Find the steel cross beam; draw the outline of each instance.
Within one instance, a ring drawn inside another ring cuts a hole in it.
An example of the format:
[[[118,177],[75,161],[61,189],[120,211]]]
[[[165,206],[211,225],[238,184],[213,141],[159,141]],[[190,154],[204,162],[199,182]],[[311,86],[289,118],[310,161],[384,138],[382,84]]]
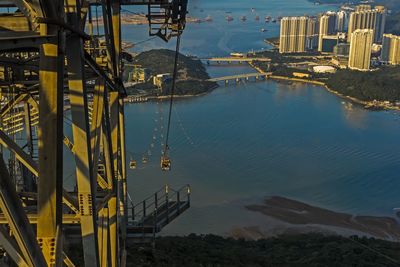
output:
[[[13,183],[10,178],[1,153],[0,155],[0,207],[5,216],[14,235],[21,251],[25,262],[32,266],[44,267],[46,264],[45,260],[35,239],[32,227],[30,225],[27,217],[23,210],[22,205],[14,189]],[[0,239],[0,244],[7,246],[9,241]]]
[[[29,267],[28,263],[25,261],[24,257],[19,249],[18,245],[16,244],[15,244],[14,240],[11,240],[11,238],[4,226],[0,226],[0,244],[18,266],[27,267]]]

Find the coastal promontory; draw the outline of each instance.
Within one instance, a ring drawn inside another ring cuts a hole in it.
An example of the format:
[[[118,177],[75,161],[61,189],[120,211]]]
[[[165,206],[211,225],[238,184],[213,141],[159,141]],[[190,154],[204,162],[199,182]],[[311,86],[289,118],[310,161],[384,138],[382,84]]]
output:
[[[124,76],[124,81],[135,81],[127,85],[128,94],[132,95],[145,94],[149,96],[166,96],[171,93],[171,89],[174,65],[175,57],[175,51],[164,49],[157,49],[143,52],[134,57],[132,61],[126,65]],[[204,94],[214,89],[218,86],[215,82],[208,82],[209,76],[202,62],[197,59],[179,53],[176,87],[173,95],[182,96],[192,96]],[[138,71],[141,75],[135,75]]]

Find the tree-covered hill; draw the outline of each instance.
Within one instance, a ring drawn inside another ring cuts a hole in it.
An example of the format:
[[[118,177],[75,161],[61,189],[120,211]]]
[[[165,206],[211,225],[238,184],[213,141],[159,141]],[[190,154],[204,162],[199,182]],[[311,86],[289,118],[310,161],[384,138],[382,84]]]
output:
[[[383,101],[391,101],[393,102],[400,101],[400,67],[384,67],[376,71],[368,72],[363,72],[347,70],[339,70],[334,74],[330,76],[326,83],[330,88],[344,95],[347,95],[361,100],[368,101],[376,100]]]
[[[152,74],[173,73],[175,55],[175,51],[164,49],[159,49],[155,50],[152,50],[140,53],[139,55],[135,57],[133,63],[140,65],[145,68],[149,69]],[[191,79],[198,79],[200,80],[209,79],[209,76],[206,71],[205,68],[200,60],[195,60],[180,53],[178,63],[178,68],[180,75],[180,79],[184,79],[184,75]]]
[[[179,54],[177,82],[174,94],[177,95],[199,95],[211,91],[219,85],[214,82],[206,81],[210,78],[203,64],[200,60],[195,59]],[[169,73],[173,73],[175,57],[175,51],[164,49],[159,49],[157,50],[152,50],[141,53],[135,57],[131,63],[142,66],[144,68],[148,69],[152,76],[159,74]],[[127,89],[129,94],[135,94],[139,91],[146,91],[150,95],[159,95],[160,91],[156,90],[151,80],[134,86]],[[168,83],[161,94],[166,95],[170,94],[171,82]],[[124,74],[127,78],[127,73]],[[127,68],[125,71],[129,71]]]

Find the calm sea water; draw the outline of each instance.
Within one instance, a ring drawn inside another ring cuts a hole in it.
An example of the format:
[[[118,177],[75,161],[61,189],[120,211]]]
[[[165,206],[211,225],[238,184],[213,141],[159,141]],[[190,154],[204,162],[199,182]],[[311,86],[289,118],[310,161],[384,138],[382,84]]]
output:
[[[162,118],[167,119],[168,103],[150,102],[126,106],[126,128],[128,156],[140,160],[142,154],[151,152],[150,162],[129,173],[129,189],[134,201],[140,201],[167,183],[176,188],[189,183],[193,187],[192,208],[166,229],[165,234],[206,233],[212,232],[222,234],[237,226],[263,224],[263,217],[247,211],[242,206],[248,203],[257,203],[266,195],[284,196],[339,211],[359,214],[390,215],[393,207],[400,206],[400,198],[398,194],[400,162],[400,114],[392,112],[372,112],[356,107],[348,111],[340,99],[326,92],[323,88],[309,85],[280,83],[268,81],[221,87],[206,96],[176,101],[174,106],[170,145],[173,164],[171,173],[162,172],[159,167]],[[264,24],[263,17],[269,15],[273,16],[315,14],[335,7],[329,6],[317,6],[301,0],[207,1],[191,0],[191,15],[202,17],[210,15],[215,19],[212,23],[189,24],[182,40],[182,52],[200,56],[225,55],[229,52],[268,49],[262,40],[269,36],[277,36],[279,29],[278,24]],[[146,26],[127,25],[122,29],[125,40],[137,42],[148,39]],[[245,66],[237,67],[208,67],[209,74],[214,77],[238,73],[255,71]],[[159,47],[173,48],[175,43],[166,44],[158,40],[152,40],[134,48],[136,52]],[[236,19],[230,23],[225,21],[226,11]],[[239,21],[239,16],[247,16],[247,22]],[[257,14],[261,17],[260,23],[253,20]],[[260,28],[268,28],[268,33],[261,33]]]

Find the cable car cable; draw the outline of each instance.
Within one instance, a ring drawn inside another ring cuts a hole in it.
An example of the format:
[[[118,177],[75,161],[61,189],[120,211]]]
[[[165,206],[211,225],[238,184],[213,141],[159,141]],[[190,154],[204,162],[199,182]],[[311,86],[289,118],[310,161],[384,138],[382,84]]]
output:
[[[169,138],[171,122],[172,115],[172,111],[176,82],[177,75],[178,61],[179,56],[180,42],[181,34],[178,34],[177,38],[175,54],[175,59],[174,66],[172,83],[170,95],[170,102],[168,119],[166,137],[164,151],[164,155],[166,155],[166,153],[169,147]]]

